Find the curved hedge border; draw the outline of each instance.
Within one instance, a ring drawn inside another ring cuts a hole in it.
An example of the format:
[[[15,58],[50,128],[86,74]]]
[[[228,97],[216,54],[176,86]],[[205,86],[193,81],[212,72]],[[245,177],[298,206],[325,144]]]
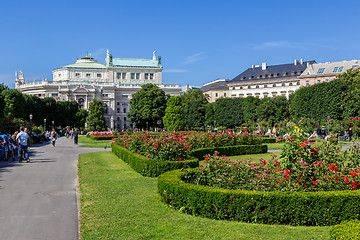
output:
[[[137,172],[144,176],[151,177],[156,177],[165,172],[177,169],[186,168],[188,167],[193,168],[199,167],[199,159],[193,159],[185,161],[163,161],[159,162],[155,161],[149,161],[146,157],[139,154],[133,152],[123,147],[116,144],[111,144],[112,152],[118,157],[127,163]]]
[[[331,227],[330,232],[330,239],[333,240],[344,239],[342,240],[353,239],[360,239],[360,221],[358,220],[354,220],[350,221],[346,221],[341,223],[341,224]]]
[[[230,190],[192,184],[183,182],[181,179],[184,174],[180,169],[162,174],[158,178],[158,190],[163,201],[184,212],[195,215],[209,218],[230,220],[269,224],[282,224],[297,225],[318,226],[335,225],[345,220],[354,219],[360,219],[360,190],[350,191],[312,192],[262,192],[239,190]],[[189,172],[195,172],[197,169],[190,169]]]
[[[214,151],[218,151],[221,155],[232,156],[237,155],[252,154],[265,153],[269,150],[268,149],[267,145],[239,145],[235,146],[218,147],[210,148],[206,148],[196,149],[191,152],[190,155],[191,156],[199,159],[202,160],[206,154],[214,154]]]
[[[263,143],[276,143],[276,138],[262,137],[264,138],[261,138]]]

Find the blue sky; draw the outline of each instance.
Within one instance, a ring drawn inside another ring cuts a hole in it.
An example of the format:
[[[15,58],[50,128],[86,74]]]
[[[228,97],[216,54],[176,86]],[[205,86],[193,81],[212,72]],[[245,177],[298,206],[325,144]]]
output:
[[[107,48],[115,58],[152,58],[153,50],[162,57],[163,70],[163,82],[167,84],[193,85],[198,86],[219,78],[231,79],[254,64],[266,62],[270,65],[292,63],[295,59],[314,60],[321,62],[360,59],[360,44],[359,17],[360,1],[355,0],[337,1],[330,0],[276,1],[235,1],[230,0],[216,1],[209,0],[153,1],[138,0],[130,1],[67,1],[18,1],[2,2],[0,10],[0,82],[14,88],[14,71],[23,70],[26,80],[52,79],[52,70],[75,62],[77,57],[84,57],[87,51],[92,53],[93,57],[103,64]]]

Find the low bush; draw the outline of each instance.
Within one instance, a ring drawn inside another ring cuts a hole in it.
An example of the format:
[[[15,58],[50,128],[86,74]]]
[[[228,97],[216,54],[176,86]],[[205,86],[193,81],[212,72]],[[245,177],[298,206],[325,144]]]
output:
[[[222,155],[231,156],[249,154],[253,154],[266,153],[268,149],[266,145],[239,145],[237,146],[217,147],[208,148],[204,148],[193,150],[190,154],[190,156],[194,157],[201,160],[205,158],[203,157],[208,154],[214,154],[215,151]]]
[[[352,240],[359,239],[360,239],[360,221],[358,220],[353,220],[351,221],[346,221],[341,223],[341,224],[331,227],[330,232],[330,239],[333,240],[341,240],[339,239],[347,240],[354,239]]]
[[[185,171],[177,170],[164,173],[158,177],[158,189],[162,200],[176,209],[189,214],[216,219],[221,219],[248,222],[270,224],[285,224],[294,225],[317,226],[335,225],[345,220],[359,219],[360,215],[355,213],[359,211],[360,207],[360,194],[359,190],[349,191],[309,192],[268,192],[222,189],[188,183],[184,182],[184,176],[189,176],[189,173],[199,171],[199,169],[190,169]]]
[[[264,137],[262,137],[262,143],[276,143],[276,138]]]
[[[86,135],[90,137],[90,139],[95,140],[111,140],[117,137],[117,136],[112,135],[108,136],[100,136],[90,135]]]
[[[133,152],[125,148],[113,143],[111,144],[112,150],[114,154],[127,163],[137,172],[144,176],[151,177],[156,177],[161,174],[165,172],[177,169],[186,168],[194,168],[199,166],[199,160],[194,158],[192,159],[181,161],[157,161],[149,159],[146,157],[139,154]]]

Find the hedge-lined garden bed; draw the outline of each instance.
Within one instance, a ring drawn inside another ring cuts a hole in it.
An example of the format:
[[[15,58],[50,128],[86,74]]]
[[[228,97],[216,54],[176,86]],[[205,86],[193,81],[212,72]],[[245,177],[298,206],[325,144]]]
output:
[[[360,190],[351,191],[287,192],[267,192],[224,189],[192,184],[182,181],[182,177],[197,169],[191,169],[186,172],[179,170],[164,173],[158,177],[158,189],[162,200],[175,208],[187,213],[208,218],[240,221],[247,222],[270,224],[284,224],[295,225],[318,226],[335,225],[345,220],[354,219],[360,219],[360,215],[358,213],[360,209]]]
[[[151,177],[156,177],[161,174],[165,172],[177,169],[186,168],[194,168],[199,166],[199,160],[195,158],[187,160],[181,161],[154,161],[150,160],[144,156],[133,152],[127,149],[116,144],[112,144],[112,152],[118,157],[128,164],[137,172],[144,176]]]
[[[215,151],[219,152],[219,155],[233,156],[237,155],[254,154],[265,153],[269,150],[268,149],[267,145],[240,145],[236,146],[217,147],[209,148],[205,148],[197,149],[193,150],[190,154],[190,156],[203,160],[205,155],[210,154],[210,155],[214,154]]]

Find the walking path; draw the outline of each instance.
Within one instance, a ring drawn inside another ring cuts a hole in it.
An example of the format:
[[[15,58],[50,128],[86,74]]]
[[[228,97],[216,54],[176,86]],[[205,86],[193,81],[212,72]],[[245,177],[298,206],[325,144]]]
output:
[[[35,146],[30,149],[31,163],[5,162],[0,162],[0,239],[5,240],[71,240],[78,239],[78,210],[76,194],[77,178],[77,167],[78,155],[84,153],[100,151],[105,151],[101,148],[85,148],[74,145],[72,140],[63,137],[56,140],[56,147],[52,147],[49,143]]]

